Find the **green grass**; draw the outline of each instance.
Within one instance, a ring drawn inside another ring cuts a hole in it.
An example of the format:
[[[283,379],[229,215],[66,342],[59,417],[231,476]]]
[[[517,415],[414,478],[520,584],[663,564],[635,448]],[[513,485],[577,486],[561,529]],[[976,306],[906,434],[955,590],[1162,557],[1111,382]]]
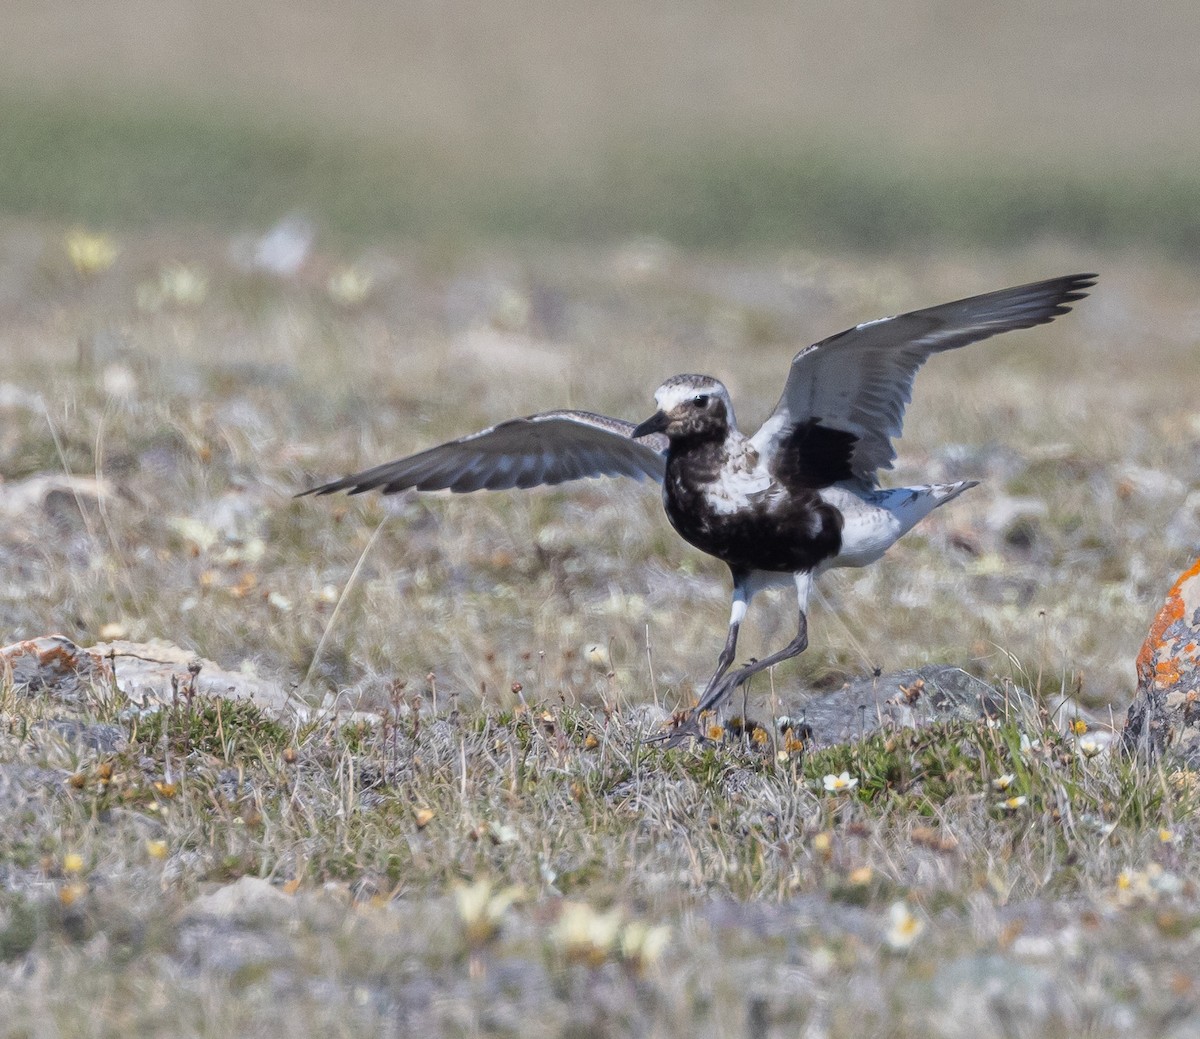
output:
[[[883,251],[937,247],[1001,247],[1058,237],[1098,247],[1141,246],[1192,259],[1200,254],[1199,178],[1192,172],[1076,170],[939,161],[934,167],[900,155],[857,152],[828,139],[781,141],[768,147],[751,139],[672,139],[612,145],[594,165],[573,172],[519,168],[485,157],[467,162],[432,139],[384,143],[253,121],[222,109],[105,107],[59,97],[35,99],[10,94],[0,100],[0,213],[119,228],[198,224],[218,228],[267,225],[291,210],[309,213],[330,233],[359,243],[397,237],[585,241],[649,233],[690,248],[741,248],[784,244]]]

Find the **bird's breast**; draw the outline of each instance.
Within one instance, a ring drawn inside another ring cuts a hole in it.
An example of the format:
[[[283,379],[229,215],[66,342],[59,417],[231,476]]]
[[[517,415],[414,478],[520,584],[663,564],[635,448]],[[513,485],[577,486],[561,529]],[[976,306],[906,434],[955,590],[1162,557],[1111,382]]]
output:
[[[669,457],[663,486],[665,512],[676,531],[692,545],[726,562],[735,569],[793,572],[815,569],[822,561],[837,554],[841,540],[841,515],[814,492],[789,493],[760,470],[728,464],[728,460],[704,456],[686,457]]]

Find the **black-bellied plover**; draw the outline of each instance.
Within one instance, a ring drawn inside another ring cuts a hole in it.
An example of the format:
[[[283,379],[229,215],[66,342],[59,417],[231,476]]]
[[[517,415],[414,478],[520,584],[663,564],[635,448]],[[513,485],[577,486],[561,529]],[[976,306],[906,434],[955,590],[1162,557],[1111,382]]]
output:
[[[916,371],[930,356],[1005,332],[1043,324],[1066,312],[1096,282],[1095,274],[1078,274],[1029,284],[859,325],[801,350],[794,358],[782,396],[772,415],[751,438],[738,430],[726,386],[709,376],[679,375],[665,381],[655,393],[657,412],[639,425],[586,412],[553,411],[504,422],[483,431],[317,487],[305,494],[381,492],[524,488],[595,476],[651,477],[662,482],[665,511],[673,527],[689,543],[728,564],[733,577],[733,600],[726,643],[697,703],[668,736],[670,743],[699,733],[700,714],[716,709],[751,676],[803,652],[808,643],[807,610],[813,579],[827,569],[871,564],[928,513],[975,485],[976,481],[887,489],[878,487],[878,470],[890,468]],[[731,671],[741,625],[753,595],[767,587],[795,584],[799,607],[798,633],[783,649]]]

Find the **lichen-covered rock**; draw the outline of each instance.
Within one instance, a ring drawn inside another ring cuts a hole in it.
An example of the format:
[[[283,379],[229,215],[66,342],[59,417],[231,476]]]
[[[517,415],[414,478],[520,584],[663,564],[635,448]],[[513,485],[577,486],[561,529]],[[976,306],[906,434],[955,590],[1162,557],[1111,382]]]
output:
[[[1178,580],[1169,593],[1137,657],[1138,689],[1128,713],[1123,736],[1123,747],[1147,757],[1167,753],[1189,767],[1200,767],[1200,562],[1199,558]]]
[[[50,635],[24,641],[0,649],[0,666],[10,672],[13,686],[29,693],[45,692],[62,701],[77,701],[82,699],[93,685],[112,681],[112,670],[100,654],[83,650],[63,635]]]
[[[213,662],[167,642],[136,643],[118,640],[83,649],[61,634],[32,639],[0,649],[0,666],[11,669],[13,688],[51,697],[61,702],[79,702],[107,684],[114,684],[131,702],[144,707],[172,704],[181,693],[190,691],[203,696],[250,700],[265,710],[280,716],[296,707],[282,685],[252,673],[227,671]]]

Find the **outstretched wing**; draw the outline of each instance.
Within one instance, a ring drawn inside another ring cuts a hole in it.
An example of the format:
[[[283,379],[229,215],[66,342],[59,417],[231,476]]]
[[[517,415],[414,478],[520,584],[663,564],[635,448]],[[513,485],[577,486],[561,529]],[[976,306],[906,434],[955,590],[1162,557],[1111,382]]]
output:
[[[667,442],[665,436],[654,435],[632,440],[633,423],[585,412],[561,410],[514,419],[399,460],[393,461],[302,492],[321,495],[344,490],[354,494],[377,488],[387,495],[411,488],[424,491],[449,489],[454,492],[534,487],[584,478],[610,476],[650,477],[659,482],[663,479]]]
[[[808,347],[795,356],[781,400],[773,413],[751,440],[762,456],[771,461],[797,423],[813,420],[826,427],[848,431],[858,437],[849,462],[854,482],[866,488],[877,485],[877,469],[891,468],[896,455],[890,439],[900,436],[905,408],[917,370],[932,354],[952,349],[1007,331],[1028,328],[1049,322],[1072,309],[1067,304],[1084,297],[1097,278],[1095,274],[1077,274],[1011,288],[893,317],[867,322]]]

